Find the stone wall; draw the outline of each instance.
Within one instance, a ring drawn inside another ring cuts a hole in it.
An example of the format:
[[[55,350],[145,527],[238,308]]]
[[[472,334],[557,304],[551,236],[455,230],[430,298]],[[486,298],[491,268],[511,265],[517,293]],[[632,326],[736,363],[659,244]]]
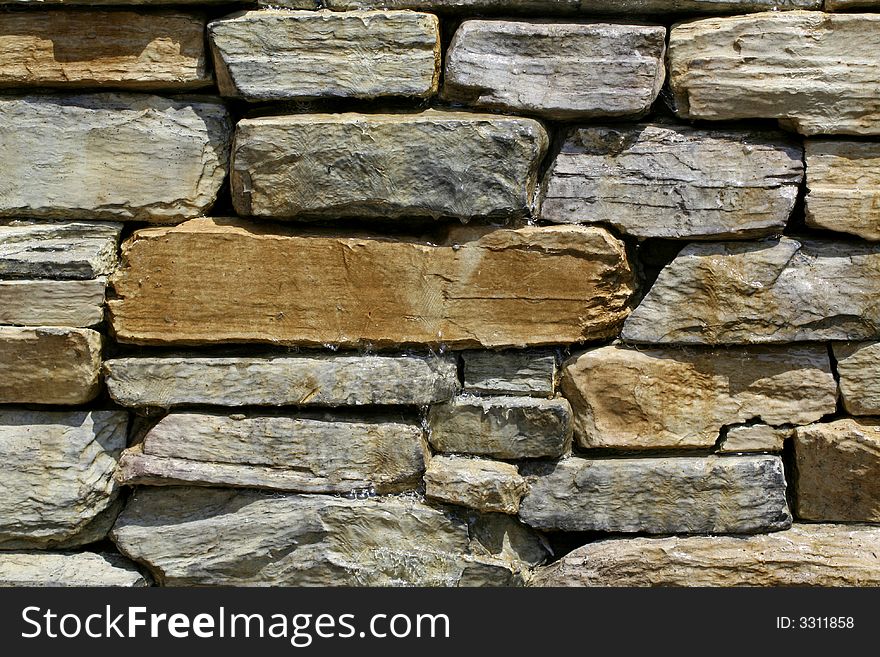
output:
[[[282,0],[236,5],[208,0],[8,0],[0,17],[0,391],[0,582],[13,585],[855,585],[880,584],[880,15],[878,0]]]

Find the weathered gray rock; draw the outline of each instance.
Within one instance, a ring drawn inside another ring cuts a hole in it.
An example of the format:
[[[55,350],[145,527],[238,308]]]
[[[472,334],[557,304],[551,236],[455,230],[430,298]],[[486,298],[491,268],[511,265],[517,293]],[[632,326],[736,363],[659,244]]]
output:
[[[796,428],[794,441],[796,469],[795,488],[795,510],[797,518],[814,521],[829,521],[880,522],[880,419],[846,419]]]
[[[126,445],[128,413],[117,411],[92,411],[46,412],[0,408],[0,460],[4,465],[3,494],[0,498],[0,549],[19,549],[79,546],[103,539],[119,511],[116,501],[118,491],[113,474],[119,454]]]
[[[115,269],[117,262],[117,247],[123,225],[116,223],[92,222],[39,222],[16,220],[4,222],[0,219],[0,275],[33,278],[76,279],[91,279],[109,274]]]
[[[880,337],[880,306],[876,303],[880,257],[880,246],[782,238],[754,243],[720,243],[687,245],[661,273],[641,303],[626,320],[621,336],[627,342],[692,344],[783,343],[798,341],[859,340]]]
[[[880,144],[872,142],[838,141],[808,139],[805,144],[808,192],[806,199],[806,224],[814,227],[853,234],[864,239],[876,241],[880,240]]]
[[[310,114],[244,119],[237,124],[231,179],[233,202],[238,215],[289,218],[337,218],[347,216],[392,218],[439,217],[525,217],[531,213],[536,189],[538,168],[548,146],[548,136],[539,122],[524,118],[429,110],[418,114]]]
[[[111,397],[123,406],[151,406],[168,407],[197,404],[229,406],[355,406],[371,404],[396,405],[425,405],[450,399],[459,387],[455,357],[449,356],[317,355],[254,357],[223,357],[187,356],[141,357],[112,359],[105,362],[106,381]]]
[[[540,218],[557,223],[603,223],[636,237],[688,238],[756,236],[782,231],[794,206],[803,176],[802,145],[778,132],[741,129],[706,130],[680,125],[659,123],[642,125],[573,128],[568,132],[559,153],[544,178]]]
[[[173,100],[156,96],[106,93],[74,96],[44,95],[0,98],[0,141],[4,148],[4,157],[0,163],[0,177],[4,182],[0,203],[0,217],[24,216],[59,219],[114,219],[161,222],[173,222],[201,215],[213,205],[226,174],[231,128],[230,116],[221,104],[209,100]]]
[[[521,504],[519,517],[528,525],[542,530],[665,533],[754,533],[780,530],[790,526],[791,518],[785,497],[786,485],[782,460],[777,456],[712,456],[696,457],[585,459],[574,457],[554,463],[536,465],[528,479],[531,488]]]
[[[522,583],[521,576],[503,560],[470,554],[467,523],[413,499],[385,498],[355,500],[313,495],[265,495],[255,490],[172,488],[137,488],[110,536],[124,554],[146,565],[160,584],[171,586],[254,585],[388,586],[393,585],[452,586]]]
[[[102,335],[94,330],[50,327],[10,327],[0,326],[0,403],[75,405],[86,403],[98,394],[100,386]]]
[[[46,280],[0,280],[0,324],[15,325],[40,326],[90,327],[103,322],[106,278],[99,279],[62,281]]]
[[[6,13],[0,33],[0,87],[46,86],[119,88],[137,90],[188,90],[212,84],[205,49],[205,19],[203,15],[177,12],[103,11],[77,7],[75,11],[34,11]]]
[[[428,97],[437,92],[440,69],[440,46],[439,21],[435,15],[395,11],[355,12],[305,11],[298,12],[271,9],[238,13],[210,22],[208,29],[221,94],[253,101],[278,100],[304,100],[330,97],[368,99],[386,96]]]
[[[794,429],[787,427],[773,427],[766,424],[751,425],[731,427],[721,441],[719,447],[720,453],[769,452],[783,452],[784,442],[794,435]]]
[[[587,448],[645,449],[710,447],[715,445],[723,426],[759,419],[769,425],[808,424],[836,411],[837,387],[825,346],[799,346],[714,349],[636,348],[613,345],[591,350],[571,358],[562,368],[561,389],[573,408],[575,433],[581,446]]]
[[[504,459],[560,457],[570,449],[572,431],[571,426],[571,407],[565,399],[547,399],[505,396],[495,397],[480,397],[464,395],[445,403],[433,405],[428,412],[429,442],[435,450],[445,453],[460,453]]]
[[[870,415],[880,415],[880,343],[870,342],[859,342],[855,343],[836,343],[832,345],[839,381],[840,394],[844,408],[850,414],[859,416]]]
[[[868,8],[880,6],[880,0],[825,0],[824,5],[824,9],[827,11],[831,11],[844,10],[856,8]]]
[[[661,26],[585,23],[568,24],[511,21],[467,20],[458,27],[446,54],[443,95],[445,99],[484,108],[537,114],[551,119],[640,116],[649,111],[663,84],[665,73],[664,62],[666,28]]]
[[[424,476],[426,498],[467,507],[486,512],[496,512],[515,515],[519,509],[520,501],[525,492],[525,481],[519,474],[516,466],[501,462],[459,457],[433,456],[430,461]]]
[[[190,484],[236,486],[314,493],[348,493],[354,490],[373,490],[381,494],[416,489],[425,470],[426,446],[421,428],[417,423],[394,419],[350,420],[327,416],[297,417],[266,415],[217,415],[201,413],[171,413],[147,433],[142,445],[126,451],[121,460],[118,478],[122,483],[159,485]]]
[[[531,586],[669,586],[684,587],[707,586],[718,587],[741,586],[803,586],[836,587],[880,586],[880,527],[843,525],[797,524],[784,532],[747,537],[726,537],[722,536],[613,539],[591,543],[575,550],[553,564],[538,571],[530,581]]]
[[[542,351],[467,351],[462,353],[464,380],[464,390],[478,394],[552,396],[555,389],[556,367],[556,358],[554,352]]]
[[[542,535],[519,521],[516,517],[500,513],[479,513],[469,518],[469,528],[471,539],[471,549],[475,554],[496,557],[504,560],[517,568],[521,568],[523,563],[532,568],[545,562],[552,553],[548,543]]]
[[[117,554],[88,552],[74,553],[28,552],[0,552],[0,587],[144,587],[150,585],[132,562]]]
[[[668,53],[670,86],[679,115],[685,118],[719,120],[758,118],[777,118],[804,135],[827,134],[880,135],[880,96],[872,91],[880,74],[880,59],[873,55],[880,49],[880,14],[847,15],[797,11],[793,12],[771,12],[725,18],[711,18],[674,25],[670,33]]]

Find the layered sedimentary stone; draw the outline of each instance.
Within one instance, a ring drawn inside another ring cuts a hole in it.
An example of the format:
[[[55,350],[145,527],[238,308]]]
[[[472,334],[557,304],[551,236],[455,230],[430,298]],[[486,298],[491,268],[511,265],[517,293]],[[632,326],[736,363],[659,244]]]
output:
[[[573,407],[575,432],[580,446],[588,448],[654,449],[712,447],[716,442],[723,426],[759,419],[769,425],[808,424],[836,411],[837,385],[831,370],[828,352],[824,346],[798,346],[713,349],[697,348],[629,348],[619,344],[588,351],[572,358],[562,368],[561,390]]]
[[[658,237],[667,238],[740,237],[782,232],[793,209],[803,175],[802,146],[782,133],[741,129],[705,130],[686,126],[660,123],[631,126],[584,127],[571,129],[544,179],[540,218],[557,223],[603,223],[640,238]]]
[[[418,114],[308,114],[244,119],[237,124],[231,179],[233,202],[238,215],[289,218],[336,218],[348,216],[392,218],[422,218],[525,217],[531,213],[537,184],[537,171],[548,145],[548,136],[539,122],[524,118],[429,110]]]
[[[17,220],[4,222],[0,219],[0,275],[7,277],[67,279],[92,279],[109,274],[115,269],[117,262],[117,247],[122,227],[119,223],[89,222],[40,222]]]
[[[293,356],[241,357],[174,356],[118,358],[105,361],[107,390],[115,401],[125,406],[147,406],[170,407],[195,404],[228,406],[296,406],[425,405],[450,399],[458,389],[457,366],[453,356],[371,355],[367,356],[318,354]]]
[[[119,510],[116,504],[117,488],[113,475],[118,455],[126,445],[128,413],[117,411],[93,411],[47,412],[10,409],[0,411],[0,460],[4,465],[3,494],[0,498],[0,549],[71,547],[102,540]]]
[[[457,457],[435,456],[430,459],[424,478],[426,498],[467,507],[486,512],[496,512],[515,515],[519,509],[520,501],[525,492],[525,482],[514,465],[488,460]]]
[[[627,311],[632,282],[623,244],[601,228],[564,226],[505,229],[455,226],[432,240],[286,231],[235,220],[203,219],[176,227],[139,230],[123,247],[124,265],[113,278],[117,298],[108,302],[117,339],[138,344],[186,344],[248,342],[310,346],[338,345],[347,347],[417,345],[468,347],[518,347],[577,342],[614,335]],[[230,276],[230,262],[237,263],[235,276]]]
[[[50,327],[0,327],[0,403],[43,404],[58,404],[69,405],[86,403],[96,396],[100,387],[102,336],[94,330]]]
[[[0,280],[0,324],[39,326],[89,327],[102,323],[106,278],[87,280]]]
[[[880,6],[880,0],[825,0],[824,5],[825,10],[828,11],[845,10],[855,8],[870,8]]]
[[[571,407],[565,399],[544,399],[512,396],[484,397],[465,395],[448,402],[432,406],[428,414],[430,445],[439,452],[468,454],[505,459],[539,458],[544,457],[554,458],[562,456],[571,448]]]
[[[841,399],[845,410],[850,414],[859,416],[870,415],[880,415],[880,343],[870,342],[859,342],[846,344],[833,344],[832,349],[836,362]]]
[[[205,213],[213,204],[226,173],[231,127],[229,115],[221,104],[206,99],[197,101],[145,95],[103,93],[71,96],[43,95],[0,98],[0,140],[4,148],[4,157],[0,163],[0,177],[4,182],[0,203],[0,216],[70,219],[116,219],[162,222],[178,221]]]
[[[640,304],[627,319],[622,332],[623,339],[629,342],[694,344],[783,343],[796,341],[859,340],[880,337],[880,306],[876,303],[880,248],[874,245],[781,238],[752,243],[733,242],[689,245],[665,268]]]
[[[783,452],[784,442],[793,436],[795,429],[786,427],[775,427],[764,424],[731,427],[723,437],[719,445],[719,451],[723,453],[766,452]]]
[[[148,586],[148,582],[131,562],[117,554],[88,552],[76,553],[40,552],[0,552],[0,587],[141,587]]]
[[[876,419],[845,419],[798,428],[795,433],[796,480],[795,509],[798,518],[815,521],[832,521],[880,522],[880,422]]]
[[[554,352],[542,351],[467,351],[462,354],[464,381],[464,390],[478,394],[552,396],[555,388],[556,368],[556,358]]]
[[[785,531],[749,537],[724,537],[720,536],[616,539],[599,541],[578,548],[555,563],[537,572],[529,583],[534,586],[674,586],[681,587],[708,586],[717,587],[740,586],[880,586],[880,527],[810,524],[796,525]]]
[[[809,191],[806,197],[806,223],[810,226],[852,234],[868,240],[880,241],[880,144],[871,142],[807,140],[805,146],[808,175],[807,183]]]
[[[173,586],[214,585],[343,585],[376,586],[401,585],[444,586],[522,583],[521,576],[504,560],[470,554],[467,523],[415,500],[402,498],[378,498],[356,500],[314,495],[264,495],[257,491],[170,487],[137,489],[113,529],[112,538],[123,553],[148,567],[160,584]]]
[[[109,87],[138,90],[186,90],[210,85],[211,81],[204,44],[205,17],[193,14],[173,12],[100,11],[78,8],[76,11],[37,11],[6,14],[0,29],[0,87],[47,86],[80,87]]]
[[[498,557],[518,568],[524,564],[533,567],[545,562],[552,555],[548,542],[541,534],[521,523],[515,516],[499,513],[480,513],[472,516],[469,520],[469,530],[471,538],[471,548],[474,554]]]
[[[877,81],[880,77],[880,60],[869,55],[880,49],[880,16],[872,14],[828,14],[820,12],[769,12],[754,15],[698,20],[673,26],[668,43],[669,79],[678,113],[684,118],[719,120],[758,118],[777,118],[804,135],[827,134],[880,135],[880,98]]]
[[[239,13],[212,22],[208,27],[221,94],[253,101],[274,100],[302,100],[324,98],[347,98],[370,99],[386,96],[428,97],[436,93],[439,79],[440,49],[439,21],[435,15],[400,11],[352,12],[309,11],[295,12],[272,9]]]
[[[426,447],[421,427],[417,423],[394,419],[350,420],[327,416],[301,417],[266,415],[220,415],[200,413],[171,413],[148,432],[142,444],[122,455],[118,477],[122,483],[159,485],[180,484],[220,485],[320,493],[346,493],[356,490],[370,490],[382,493],[397,492],[416,488],[425,469]]]
[[[528,476],[530,488],[520,506],[520,517],[527,524],[541,530],[665,533],[755,533],[785,529],[792,523],[786,500],[786,484],[781,457],[775,456],[695,457],[587,459],[574,457],[554,463],[536,465],[522,472]]]
[[[701,13],[736,13],[768,10],[821,9],[823,0],[321,0],[321,6],[336,10],[368,9],[373,8],[416,9],[456,13],[470,11],[551,15],[558,14],[605,14],[628,15],[643,13],[656,14]],[[315,0],[258,0],[258,5],[275,7],[280,6],[301,9],[315,9]],[[860,6],[867,6],[877,0],[829,0],[839,5],[860,3]],[[90,0],[94,2],[109,2],[112,0]],[[18,0],[25,2],[35,2],[40,0]],[[60,2],[64,0],[45,0],[49,2]]]
[[[507,21],[468,20],[460,25],[453,38],[446,56],[443,96],[447,99],[489,109],[531,113],[554,119],[639,116],[648,112],[663,84],[666,29],[662,26],[585,23],[572,24]]]

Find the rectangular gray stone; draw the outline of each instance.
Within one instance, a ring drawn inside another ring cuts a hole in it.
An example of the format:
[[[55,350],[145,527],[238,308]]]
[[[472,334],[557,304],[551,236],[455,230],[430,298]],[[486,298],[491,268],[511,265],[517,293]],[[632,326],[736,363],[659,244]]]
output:
[[[0,324],[30,326],[62,326],[82,328],[95,326],[103,321],[106,278],[88,280],[0,280]]]
[[[110,274],[116,268],[118,244],[123,224],[99,222],[39,222],[23,220],[0,220],[0,277],[70,279],[91,279]]]
[[[461,356],[463,362],[464,382],[464,390],[475,394],[552,396],[555,390],[556,362],[555,354],[550,351],[483,351],[474,350],[463,352]]]
[[[68,553],[40,552],[0,552],[0,587],[144,587],[150,585],[133,563],[118,554],[90,552]]]

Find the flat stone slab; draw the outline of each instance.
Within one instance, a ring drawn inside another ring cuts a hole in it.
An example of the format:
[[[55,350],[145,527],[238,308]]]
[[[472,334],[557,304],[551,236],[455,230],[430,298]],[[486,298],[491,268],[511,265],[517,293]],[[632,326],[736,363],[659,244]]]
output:
[[[0,587],[145,587],[150,585],[133,563],[117,554],[109,553],[83,552],[78,553],[44,552],[0,552]]]
[[[73,405],[86,403],[94,398],[100,390],[100,380],[102,345],[102,334],[90,329],[43,327],[14,327],[0,326],[0,403]]]
[[[63,87],[106,87],[135,90],[188,90],[212,85],[212,80],[206,55],[204,33],[206,21],[203,15],[178,12],[102,11],[78,7],[73,11],[31,11],[5,14],[0,34],[0,87],[56,86]]]
[[[395,11],[357,11],[340,13],[328,11],[291,11],[270,9],[237,13],[211,22],[208,29],[221,95],[253,101],[341,98],[374,99],[387,96],[426,98],[436,93],[439,81],[441,53],[438,17],[434,15]]]
[[[414,499],[398,498],[347,499],[317,495],[268,495],[258,491],[167,487],[136,489],[112,531],[112,539],[123,553],[148,567],[159,584],[167,586],[220,586],[242,585],[284,586],[461,586],[522,584],[522,576],[503,559],[471,555],[467,523]]]
[[[664,268],[646,296],[626,321],[621,336],[627,343],[732,344],[785,343],[800,341],[863,340],[880,337],[880,306],[876,303],[878,275],[880,271],[880,245],[784,238],[751,243],[733,242],[688,245]]]
[[[596,223],[608,225],[634,237],[682,239],[761,236],[783,231],[793,209],[804,173],[802,145],[780,132],[735,129],[707,130],[672,124],[654,123],[629,126],[601,126],[570,129],[544,180],[540,213],[541,219],[556,223]]]
[[[822,0],[321,0],[321,6],[336,10],[383,8],[396,9],[420,9],[445,13],[484,12],[507,14],[539,14],[544,17],[558,14],[567,16],[577,14],[637,15],[641,13],[678,15],[684,13],[696,14],[719,13],[738,13],[769,10],[810,9],[822,9]],[[258,0],[259,6],[286,7],[298,9],[315,9],[315,0]],[[827,0],[837,5],[869,6],[878,0]],[[94,3],[109,2],[114,0],[89,0]],[[43,0],[18,0],[22,2],[43,2]],[[49,2],[61,2],[65,0],[45,0]]]
[[[118,488],[113,476],[119,454],[126,447],[128,414],[120,411],[87,411],[53,412],[12,409],[0,409],[0,460],[4,465],[3,494],[0,498],[0,550],[73,547],[103,540],[120,509],[117,504]]]
[[[542,23],[529,21],[467,20],[458,27],[447,51],[445,62],[443,97],[447,100],[489,109],[533,114],[552,119],[564,120],[600,117],[637,117],[647,113],[662,87],[665,76],[664,60],[666,28],[662,26],[586,23],[567,24],[555,22]]]
[[[106,383],[111,397],[122,406],[146,406],[169,407],[189,405],[246,406],[298,406],[425,405],[450,399],[458,389],[457,364],[453,356],[385,356],[333,355],[308,355],[252,357],[169,356],[117,358],[105,362]]]
[[[880,419],[843,419],[796,428],[794,441],[796,471],[795,510],[798,518],[811,521],[880,522]]]
[[[880,14],[829,14],[821,12],[794,11],[765,13],[698,20],[674,25],[670,33],[668,52],[670,86],[678,114],[687,119],[716,120],[776,118],[803,135],[829,134],[880,135],[880,95],[875,93],[880,73]]]
[[[533,471],[523,468],[531,487],[520,506],[520,518],[535,529],[560,531],[594,531],[659,534],[690,534],[713,533],[749,534],[787,529],[792,523],[786,499],[786,484],[781,457],[776,456],[712,456],[704,457],[630,458],[590,459],[574,457],[554,463],[535,465]]]
[[[555,391],[556,373],[556,357],[553,352],[544,350],[531,350],[527,351],[464,351],[462,355],[465,391],[477,394],[496,395],[527,395],[551,397]]]
[[[0,177],[4,182],[4,192],[0,200],[0,217],[28,217],[56,219],[95,219],[175,222],[201,215],[212,206],[225,179],[232,125],[227,111],[222,104],[206,99],[195,101],[138,94],[104,93],[77,95],[39,95],[0,98],[0,137],[6,154],[0,163]]]
[[[352,348],[391,347],[520,347],[570,343],[613,336],[627,313],[633,280],[623,243],[601,228],[568,226],[506,228],[455,226],[440,238],[422,239],[331,232],[309,233],[251,224],[240,220],[201,219],[173,227],[140,230],[123,245],[123,265],[112,279],[116,295],[108,304],[116,338],[124,343],[198,345],[213,343],[261,343],[315,347],[339,346]]]
[[[443,453],[456,453],[515,460],[525,458],[560,457],[569,451],[571,443],[571,407],[565,399],[546,399],[508,396],[486,397],[464,395],[449,402],[433,405],[428,413],[429,441],[434,450]]]
[[[758,419],[770,425],[808,424],[836,411],[837,388],[825,345],[712,349],[698,348],[629,348],[619,344],[591,350],[573,357],[562,366],[561,391],[573,406],[575,434],[579,445],[585,448],[652,449],[705,448],[715,446],[723,427]]]
[[[488,513],[495,512],[515,515],[519,509],[520,501],[526,490],[525,481],[519,474],[516,466],[506,463],[481,459],[441,456],[437,455],[431,458],[425,473],[425,494],[428,499],[467,507]]]
[[[685,587],[774,586],[853,587],[880,585],[880,527],[820,524],[796,524],[786,531],[749,537],[711,536],[613,539],[594,542],[577,549],[551,565],[539,570],[530,581],[531,586],[666,586]]]
[[[873,415],[880,415],[880,343],[872,342],[855,342],[851,343],[836,343],[832,345],[839,381],[840,394],[843,406],[847,413],[858,416]]]
[[[112,273],[117,264],[117,249],[123,224],[99,222],[39,222],[23,220],[0,221],[0,276],[21,278],[92,279]]]
[[[55,281],[51,280],[0,280],[0,324],[26,326],[91,327],[101,323],[104,317],[104,303],[106,283],[106,278],[88,280]]]
[[[171,413],[147,433],[142,444],[128,450],[123,455],[117,477],[124,484],[172,485],[177,484],[221,485],[315,493],[349,493],[353,491],[400,492],[417,488],[425,469],[427,446],[419,423],[391,419],[347,420],[331,416],[298,417],[271,415],[223,415],[199,413]]]
[[[719,452],[724,453],[764,452],[781,453],[784,448],[784,442],[794,435],[794,428],[784,427],[773,427],[766,424],[754,424],[756,425],[736,426],[729,429],[719,445]]]
[[[334,219],[349,217],[393,219],[432,218],[521,218],[531,215],[537,186],[538,169],[549,143],[543,125],[529,118],[430,110],[415,114],[304,114],[244,119],[237,123],[231,178],[233,204],[238,215],[285,218]]]

